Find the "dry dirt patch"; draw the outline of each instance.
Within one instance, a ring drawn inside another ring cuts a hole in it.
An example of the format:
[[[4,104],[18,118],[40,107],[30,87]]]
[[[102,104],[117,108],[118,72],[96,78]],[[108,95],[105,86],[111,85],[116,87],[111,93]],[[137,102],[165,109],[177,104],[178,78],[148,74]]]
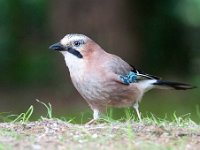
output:
[[[178,126],[173,124],[163,125],[158,125],[142,122],[144,123],[128,122],[120,122],[104,123],[93,125],[88,126],[84,125],[77,125],[66,122],[56,119],[45,119],[40,121],[25,123],[26,124],[18,123],[0,123],[0,149],[36,149],[34,150],[53,149],[57,150],[71,149],[75,150],[92,149],[96,148],[99,149],[140,149],[181,149],[179,150],[188,149],[200,149],[200,127],[194,124],[183,127]]]

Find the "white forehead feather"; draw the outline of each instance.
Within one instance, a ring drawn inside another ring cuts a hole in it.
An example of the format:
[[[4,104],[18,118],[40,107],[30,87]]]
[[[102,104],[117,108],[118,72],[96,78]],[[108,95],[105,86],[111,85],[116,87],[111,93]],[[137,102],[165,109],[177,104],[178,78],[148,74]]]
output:
[[[88,37],[82,34],[67,34],[62,40],[61,38],[61,42],[60,40],[61,44],[65,45],[73,41],[82,40],[86,41],[84,40],[89,39]]]

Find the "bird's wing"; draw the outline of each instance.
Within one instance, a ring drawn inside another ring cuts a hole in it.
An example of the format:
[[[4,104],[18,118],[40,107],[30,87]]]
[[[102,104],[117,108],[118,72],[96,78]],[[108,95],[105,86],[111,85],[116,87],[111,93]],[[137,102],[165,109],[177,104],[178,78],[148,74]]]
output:
[[[110,54],[110,59],[109,57],[107,62],[105,62],[105,63],[107,70],[108,68],[110,72],[111,71],[116,74],[120,75],[124,75],[128,74],[132,69],[133,71],[133,67],[127,63],[119,57],[115,55]]]
[[[137,76],[137,80],[143,80],[152,79],[156,79],[156,80],[160,79],[159,77],[148,74],[142,71],[138,70],[133,66],[129,64],[119,57],[115,55],[110,55],[112,56],[108,59],[110,60],[106,62],[106,66],[108,67],[110,71],[114,72],[116,74],[121,75],[125,75],[129,74],[130,71],[134,72]]]
[[[153,79],[160,80],[161,78],[160,77],[148,74],[143,71],[137,69],[133,66],[131,65],[133,69],[134,70],[130,70],[132,71],[137,74],[137,75],[139,78],[140,79]]]

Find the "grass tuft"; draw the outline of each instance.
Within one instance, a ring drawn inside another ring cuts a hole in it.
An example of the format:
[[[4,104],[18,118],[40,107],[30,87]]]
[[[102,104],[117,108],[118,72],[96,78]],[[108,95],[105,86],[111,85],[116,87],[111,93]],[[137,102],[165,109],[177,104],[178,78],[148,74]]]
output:
[[[31,105],[25,113],[22,113],[16,117],[13,121],[14,122],[21,122],[22,124],[28,122],[33,113],[34,107]]]
[[[45,106],[46,110],[47,108],[47,113],[46,118],[50,119],[54,118],[53,117],[52,113],[53,115],[52,106],[50,103],[47,104],[37,99],[36,100],[36,101],[44,106]],[[42,115],[41,117],[43,118]]]

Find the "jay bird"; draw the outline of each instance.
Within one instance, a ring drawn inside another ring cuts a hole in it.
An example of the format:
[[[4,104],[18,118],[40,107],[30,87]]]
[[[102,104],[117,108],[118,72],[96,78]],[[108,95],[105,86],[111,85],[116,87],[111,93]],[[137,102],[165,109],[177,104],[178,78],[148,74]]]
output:
[[[141,121],[141,116],[139,110],[139,104],[137,104],[141,101],[143,94],[153,88],[183,90],[195,88],[188,84],[169,81],[163,80],[160,78],[140,71],[136,69],[118,56],[108,53],[90,38],[82,34],[67,34],[60,42],[53,44],[49,48],[60,52],[64,55],[65,62],[69,70],[71,79],[73,84],[80,94],[87,102],[93,111],[93,120],[99,119],[100,113],[105,111],[108,106],[115,107],[127,107],[132,106],[135,110],[140,121]]]

